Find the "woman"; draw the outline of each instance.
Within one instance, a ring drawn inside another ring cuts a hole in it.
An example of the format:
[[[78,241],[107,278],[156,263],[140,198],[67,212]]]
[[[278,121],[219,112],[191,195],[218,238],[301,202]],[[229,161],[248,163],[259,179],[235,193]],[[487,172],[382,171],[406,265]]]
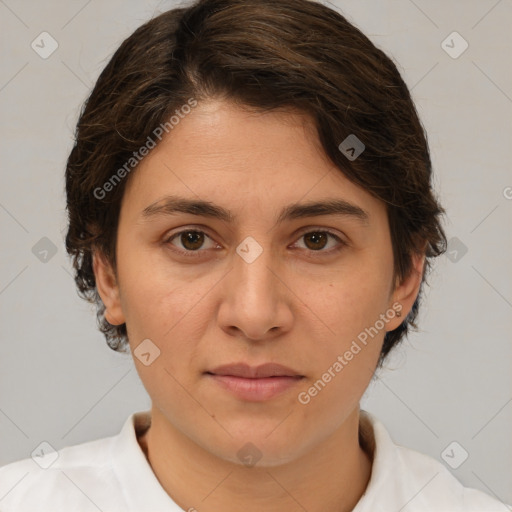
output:
[[[130,351],[141,379],[152,400],[151,411],[135,413],[126,422],[120,435],[42,455],[39,468],[29,459],[0,469],[3,480],[27,475],[1,503],[2,510],[265,511],[281,510],[334,511],[505,511],[508,507],[479,491],[465,488],[438,461],[394,444],[382,424],[358,405],[375,371],[415,323],[420,293],[431,260],[445,250],[445,236],[439,220],[443,211],[432,192],[430,156],[425,134],[406,86],[392,61],[341,15],[321,4],[304,0],[203,0],[189,7],[171,10],[141,26],[122,44],[100,76],[82,112],[65,174],[69,220],[66,246],[73,259],[79,293],[98,306],[99,325],[112,349]]]

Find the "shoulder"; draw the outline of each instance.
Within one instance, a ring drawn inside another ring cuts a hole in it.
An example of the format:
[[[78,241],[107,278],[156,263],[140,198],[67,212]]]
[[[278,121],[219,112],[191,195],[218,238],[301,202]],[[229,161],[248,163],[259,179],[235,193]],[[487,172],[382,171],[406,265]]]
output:
[[[465,487],[443,464],[431,457],[411,449],[395,444],[384,426],[376,417],[365,411],[361,411],[361,430],[373,454],[372,474],[366,491],[353,512],[375,512],[396,509],[405,512],[425,512],[434,510],[456,512],[510,512],[510,508],[496,499],[478,490]]]
[[[51,503],[53,511],[76,510],[86,511],[93,510],[97,512],[99,504],[110,502],[105,490],[114,495],[118,486],[115,473],[109,465],[115,437],[108,437],[69,447],[56,451],[43,447],[31,457],[0,467],[0,511],[5,512],[21,512],[39,510]]]
[[[416,451],[397,445],[397,476],[407,481],[411,506],[409,510],[445,510],[465,512],[510,512],[510,508],[495,498],[479,490],[466,487],[441,463],[433,458]],[[409,509],[405,507],[404,512]]]

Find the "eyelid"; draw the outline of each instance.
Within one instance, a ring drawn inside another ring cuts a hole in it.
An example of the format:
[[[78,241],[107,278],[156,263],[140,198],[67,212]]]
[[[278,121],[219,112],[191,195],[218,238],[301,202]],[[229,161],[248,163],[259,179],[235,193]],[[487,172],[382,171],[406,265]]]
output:
[[[344,234],[334,229],[321,226],[311,225],[313,226],[306,226],[300,229],[295,232],[294,236],[302,236],[309,233],[314,232],[318,232],[327,233],[332,235],[338,238],[342,241],[344,241]]]

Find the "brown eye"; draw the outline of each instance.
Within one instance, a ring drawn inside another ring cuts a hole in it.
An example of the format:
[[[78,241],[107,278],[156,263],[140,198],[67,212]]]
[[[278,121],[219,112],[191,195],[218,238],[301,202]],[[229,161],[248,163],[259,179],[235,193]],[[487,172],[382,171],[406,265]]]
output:
[[[328,239],[328,233],[322,232],[311,232],[304,235],[304,240],[306,241],[305,245],[306,245],[308,249],[315,250],[323,249],[327,245]]]
[[[183,255],[192,256],[203,256],[206,252],[206,250],[215,248],[215,244],[211,237],[201,230],[187,229],[188,230],[183,230],[174,234],[165,240],[166,243],[174,247],[177,252]]]
[[[300,249],[304,250],[312,256],[327,256],[335,253],[343,249],[348,244],[337,235],[329,231],[319,229],[315,231],[310,231],[302,234],[294,245]]]
[[[184,248],[190,250],[197,250],[203,245],[205,237],[204,238],[204,233],[197,231],[185,231],[181,233],[180,240]]]

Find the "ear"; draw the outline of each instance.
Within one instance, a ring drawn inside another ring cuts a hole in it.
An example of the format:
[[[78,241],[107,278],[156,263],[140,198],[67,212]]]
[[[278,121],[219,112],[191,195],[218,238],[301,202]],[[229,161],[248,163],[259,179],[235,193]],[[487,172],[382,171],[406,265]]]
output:
[[[391,300],[388,307],[396,312],[400,312],[400,316],[396,316],[387,323],[386,331],[391,331],[397,328],[404,320],[411,310],[419,292],[423,277],[425,262],[425,254],[414,253],[411,258],[412,263],[412,267],[408,275],[400,281],[395,284],[395,288],[391,296]]]
[[[122,310],[118,285],[116,276],[111,266],[107,261],[104,255],[100,251],[96,250],[93,256],[93,268],[95,276],[96,287],[105,307],[105,319],[112,325],[122,325],[126,321]]]

